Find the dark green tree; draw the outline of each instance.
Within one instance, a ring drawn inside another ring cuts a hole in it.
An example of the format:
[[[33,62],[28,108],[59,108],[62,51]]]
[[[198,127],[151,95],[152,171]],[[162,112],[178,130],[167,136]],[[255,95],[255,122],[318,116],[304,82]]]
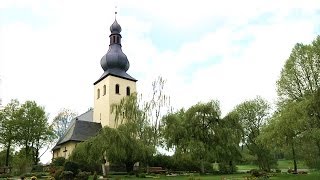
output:
[[[19,123],[18,122],[18,111],[20,107],[18,100],[11,100],[11,102],[4,107],[5,108],[0,111],[0,144],[2,144],[4,148],[5,146],[6,151],[5,166],[9,166],[11,150],[17,139],[17,128]]]
[[[221,114],[219,104],[217,101],[211,101],[207,103],[199,103],[189,108],[187,111],[181,110],[177,112],[169,114],[163,118],[164,121],[163,136],[166,142],[168,148],[175,148],[175,157],[186,157],[190,156],[194,161],[199,162],[200,167],[199,168],[202,173],[205,172],[205,162],[209,162],[218,161],[222,164],[230,164],[234,167],[233,161],[239,155],[238,146],[240,139],[240,134],[236,135],[240,131],[236,130],[232,131],[231,128],[236,129],[237,125],[239,127],[234,119],[229,118],[221,119]],[[235,127],[231,126],[236,125]]]
[[[48,119],[46,115],[45,111],[43,107],[39,106],[33,101],[26,101],[21,107],[18,112],[19,119],[18,124],[19,126],[17,132],[18,142],[17,142],[20,146],[24,148],[26,158],[27,157],[32,157],[32,160],[35,165],[39,162],[41,156],[39,153],[40,149],[45,146],[52,142],[55,137],[52,127],[48,123]]]

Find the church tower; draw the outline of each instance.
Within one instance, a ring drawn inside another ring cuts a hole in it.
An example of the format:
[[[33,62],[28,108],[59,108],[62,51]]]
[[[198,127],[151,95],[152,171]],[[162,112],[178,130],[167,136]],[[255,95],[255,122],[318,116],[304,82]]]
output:
[[[94,84],[94,107],[93,118],[94,122],[101,123],[102,127],[107,126],[114,128],[115,126],[115,115],[111,113],[111,105],[115,103],[119,103],[122,98],[129,95],[134,92],[136,92],[136,80],[128,74],[126,72],[129,68],[130,65],[126,55],[122,51],[121,39],[122,37],[120,33],[122,29],[121,28],[116,19],[110,27],[111,35],[109,36],[110,40],[109,50],[102,58],[100,62],[101,66],[104,71],[102,75]]]

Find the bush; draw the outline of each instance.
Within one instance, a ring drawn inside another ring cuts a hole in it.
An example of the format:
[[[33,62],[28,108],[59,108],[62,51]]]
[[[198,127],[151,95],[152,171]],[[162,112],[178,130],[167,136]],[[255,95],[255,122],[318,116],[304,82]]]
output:
[[[263,177],[267,177],[267,172],[263,170],[251,169],[253,170],[250,170],[251,175],[258,178]]]
[[[0,178],[9,178],[13,176],[9,174],[0,174]]]
[[[58,157],[54,159],[53,158],[52,165],[55,166],[64,166],[66,159],[63,157]]]
[[[97,172],[95,171],[93,176],[93,180],[97,180],[98,179],[97,174]]]
[[[62,169],[59,169],[54,172],[53,176],[55,179],[56,180],[60,180],[60,177],[63,171]]]
[[[83,171],[84,172],[79,172],[77,176],[75,177],[79,180],[88,180],[90,175],[91,175],[91,172],[87,172]]]
[[[60,174],[60,179],[63,180],[73,180],[74,179],[73,176],[74,178],[74,173],[71,171],[62,171],[61,176]]]
[[[76,163],[71,161],[67,161],[66,163],[65,161],[64,167],[64,171],[71,171],[75,177],[78,173],[79,165]]]
[[[229,162],[230,163],[224,162],[220,162],[218,166],[219,168],[219,172],[223,174],[231,174],[235,172],[236,172],[237,169],[235,163]]]
[[[146,174],[144,173],[140,173],[135,175],[137,176],[135,177],[142,178],[146,178]]]

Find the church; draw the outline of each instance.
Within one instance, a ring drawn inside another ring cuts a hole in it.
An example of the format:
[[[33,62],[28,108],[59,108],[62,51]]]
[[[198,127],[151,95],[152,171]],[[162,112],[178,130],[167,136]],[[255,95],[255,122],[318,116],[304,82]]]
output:
[[[89,138],[96,135],[102,127],[108,126],[114,128],[115,126],[115,115],[111,111],[110,105],[119,103],[122,98],[136,92],[136,79],[126,73],[130,65],[127,56],[122,52],[121,37],[121,28],[116,19],[110,27],[111,34],[109,35],[110,43],[108,52],[102,57],[100,62],[101,66],[104,71],[101,77],[93,83],[94,87],[94,108],[80,115],[72,120],[64,135],[58,141],[52,150],[53,152],[53,159],[59,157],[68,158],[77,145],[77,143],[84,141]]]

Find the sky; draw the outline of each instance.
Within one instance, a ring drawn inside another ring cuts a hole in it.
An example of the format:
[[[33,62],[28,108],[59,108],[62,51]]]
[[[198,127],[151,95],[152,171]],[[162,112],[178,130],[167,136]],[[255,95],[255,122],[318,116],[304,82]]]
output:
[[[128,74],[137,79],[137,91],[146,96],[150,95],[152,88],[151,84],[159,75],[166,79],[165,91],[171,98],[171,105],[174,109],[187,108],[199,102],[206,102],[219,99],[222,115],[228,114],[238,103],[260,96],[274,104],[277,98],[276,82],[279,78],[281,70],[295,43],[310,43],[320,32],[320,2],[316,0],[252,0],[232,1],[196,0],[185,1],[173,0],[117,0],[86,0],[0,0],[0,95],[5,106],[11,99],[17,99],[21,102],[33,100],[46,109],[50,122],[62,108],[68,108],[80,114],[93,106],[93,84],[103,73],[99,60],[108,50],[110,33],[109,28],[115,18],[115,9],[117,9],[117,20],[122,28],[122,50],[127,56],[130,63]],[[50,158],[50,153],[41,159],[45,164]]]

